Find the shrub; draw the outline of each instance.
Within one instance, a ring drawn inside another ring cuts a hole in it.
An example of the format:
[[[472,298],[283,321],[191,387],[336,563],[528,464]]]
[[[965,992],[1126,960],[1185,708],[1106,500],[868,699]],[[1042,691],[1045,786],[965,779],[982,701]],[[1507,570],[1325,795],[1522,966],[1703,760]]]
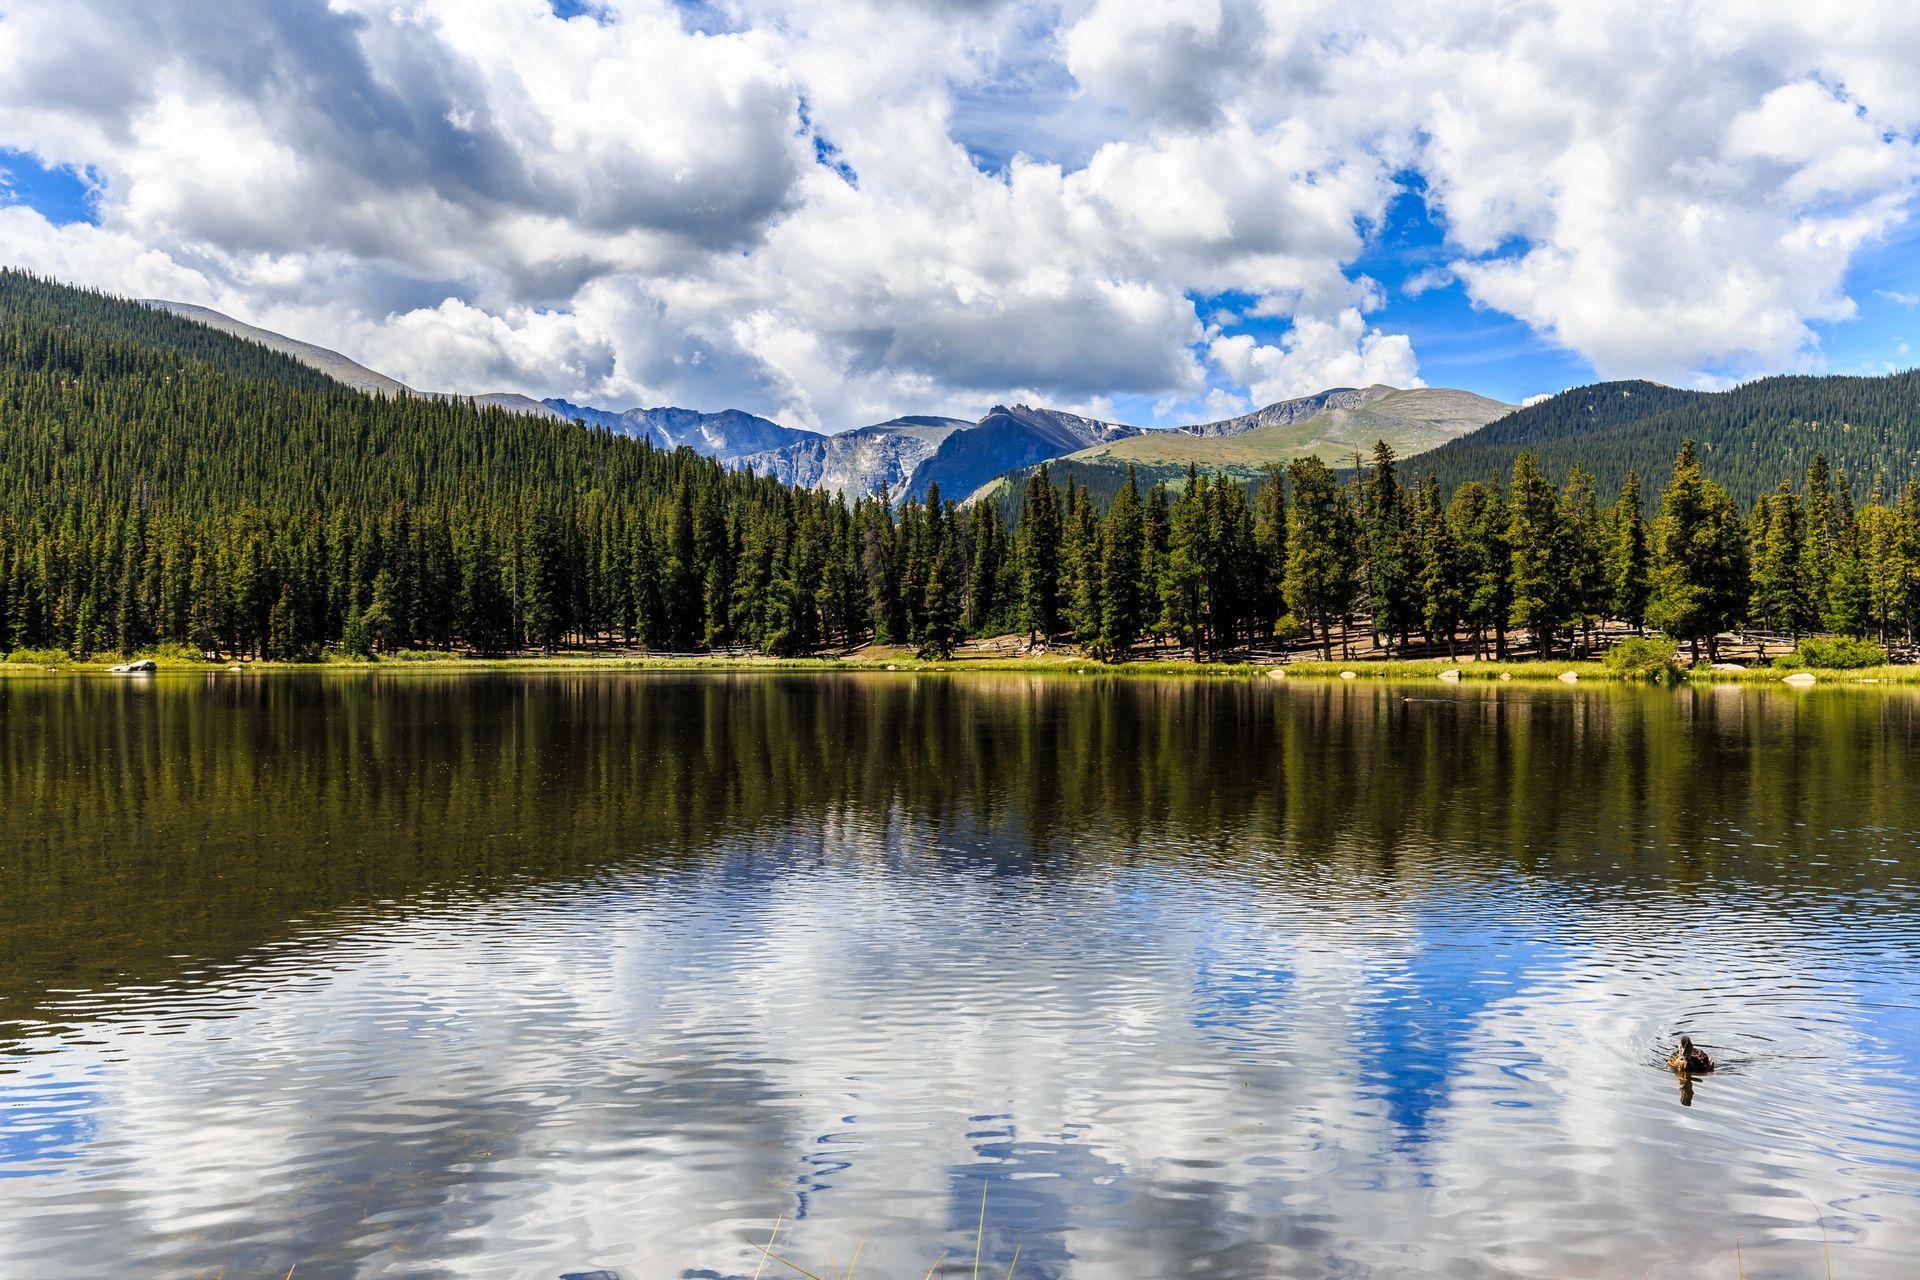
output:
[[[1885,665],[1890,660],[1886,650],[1876,643],[1863,639],[1848,637],[1808,637],[1801,640],[1793,653],[1783,655],[1773,660],[1774,667],[1782,669],[1818,668],[1825,669],[1852,669]]]
[[[68,660],[68,655],[61,650],[52,648],[32,649],[16,649],[8,654],[5,661],[9,663],[37,665],[43,666],[59,664]]]
[[[1285,642],[1295,642],[1311,636],[1311,627],[1289,612],[1277,620],[1273,629],[1275,639]]]
[[[403,663],[435,662],[444,660],[453,655],[441,651],[413,649],[400,649],[389,655],[392,660]]]
[[[205,653],[196,646],[175,642],[164,642],[152,649],[149,656],[161,661],[176,662],[204,663],[208,660]]]
[[[1606,651],[1602,659],[1603,665],[1609,673],[1621,678],[1663,680],[1679,672],[1678,643],[1670,639],[1654,637],[1630,637],[1619,642]]]

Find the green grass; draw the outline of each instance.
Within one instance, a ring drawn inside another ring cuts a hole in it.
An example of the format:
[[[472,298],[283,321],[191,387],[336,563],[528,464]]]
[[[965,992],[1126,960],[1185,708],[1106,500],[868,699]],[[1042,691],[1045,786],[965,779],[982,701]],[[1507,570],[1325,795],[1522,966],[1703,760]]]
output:
[[[1640,683],[1608,671],[1600,662],[1563,660],[1455,661],[1444,659],[1301,660],[1282,666],[1144,658],[1107,665],[1068,651],[1029,656],[929,660],[903,655],[780,659],[768,657],[651,657],[582,653],[485,658],[414,649],[370,660],[331,653],[314,662],[204,661],[170,652],[75,659],[54,650],[16,652],[0,662],[0,678],[45,675],[49,667],[60,673],[103,674],[114,664],[150,657],[162,674],[225,672],[236,664],[247,673],[292,672],[372,673],[401,671],[454,672],[616,671],[1014,673],[1138,678],[1270,679],[1278,671],[1295,680],[1339,680],[1346,670],[1365,680],[1436,680],[1443,671],[1458,670],[1462,682],[1559,682],[1563,673],[1574,672],[1579,682]],[[1920,665],[1891,665],[1856,669],[1810,669],[1819,685],[1867,686],[1920,685]],[[1736,672],[1685,671],[1682,683],[1778,685],[1790,672],[1763,665]]]
[[[1818,684],[1862,685],[1920,684],[1920,665],[1888,665],[1848,669],[1804,668],[1792,670],[1757,665],[1742,672],[1689,671],[1686,676],[1694,682],[1768,684],[1781,682],[1787,676],[1802,670],[1815,676]]]
[[[1382,679],[1437,679],[1443,671],[1458,670],[1463,681],[1498,681],[1503,674],[1516,681],[1558,681],[1563,674],[1572,671],[1582,681],[1608,681],[1617,679],[1598,662],[1561,660],[1474,661],[1460,662],[1443,659],[1335,661],[1297,661],[1284,668],[1289,678],[1339,679],[1342,672],[1353,671],[1357,678]]]

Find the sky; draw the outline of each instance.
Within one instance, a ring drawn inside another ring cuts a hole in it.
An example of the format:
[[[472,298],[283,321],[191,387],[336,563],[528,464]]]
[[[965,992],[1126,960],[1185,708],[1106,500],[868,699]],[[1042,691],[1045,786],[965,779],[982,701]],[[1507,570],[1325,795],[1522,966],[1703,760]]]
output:
[[[0,262],[118,293],[196,303],[344,353],[423,390],[516,391],[607,407],[739,408],[825,431],[916,413],[977,417],[995,402],[1043,404],[1148,426],[1208,420],[1337,385],[1456,386],[1511,402],[1602,379],[1634,377],[1710,389],[1777,372],[1881,373],[1911,367],[1919,333],[1920,7],[1903,0],[1811,6],[1800,0],[1378,0],[681,0],[0,0]]]

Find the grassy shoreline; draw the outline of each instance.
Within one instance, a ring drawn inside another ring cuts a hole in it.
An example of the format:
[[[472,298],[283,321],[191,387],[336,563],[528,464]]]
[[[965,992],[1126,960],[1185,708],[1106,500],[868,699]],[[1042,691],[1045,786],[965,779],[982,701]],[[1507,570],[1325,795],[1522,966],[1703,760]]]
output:
[[[450,653],[411,653],[404,656],[364,660],[218,662],[155,654],[82,660],[28,661],[0,660],[0,677],[109,674],[112,665],[149,657],[162,674],[242,675],[276,673],[370,674],[551,671],[769,673],[838,672],[963,674],[967,672],[1226,679],[1343,680],[1345,672],[1363,680],[1438,681],[1443,672],[1457,672],[1459,682],[1598,683],[1650,683],[1619,676],[1595,661],[1539,660],[1492,661],[1429,659],[1301,660],[1285,664],[1142,659],[1108,665],[1073,653],[1013,656],[960,655],[948,660],[929,660],[901,654],[784,659],[759,656],[670,657],[577,653],[486,658]],[[1812,669],[1816,684],[1858,687],[1920,685],[1920,664],[1842,670]],[[1679,674],[1676,684],[1780,684],[1791,672],[1762,665],[1738,671],[1690,671]]]

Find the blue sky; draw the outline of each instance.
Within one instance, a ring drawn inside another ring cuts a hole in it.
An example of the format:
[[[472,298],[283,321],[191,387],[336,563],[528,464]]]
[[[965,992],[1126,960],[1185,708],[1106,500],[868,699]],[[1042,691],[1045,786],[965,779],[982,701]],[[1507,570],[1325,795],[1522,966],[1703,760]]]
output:
[[[35,210],[57,225],[95,222],[97,218],[91,199],[92,190],[86,181],[70,169],[44,167],[32,154],[0,147],[0,203],[18,203]]]

